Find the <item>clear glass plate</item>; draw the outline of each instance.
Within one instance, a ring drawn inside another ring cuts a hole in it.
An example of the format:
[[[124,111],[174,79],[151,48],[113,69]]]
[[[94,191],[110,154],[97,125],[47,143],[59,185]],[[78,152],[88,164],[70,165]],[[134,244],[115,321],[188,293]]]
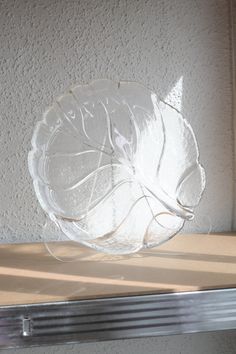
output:
[[[181,230],[186,220],[191,220],[194,216],[194,208],[198,205],[205,187],[205,173],[199,162],[199,154],[196,139],[190,125],[177,110],[160,100],[155,93],[135,82],[115,82],[108,80],[99,80],[87,85],[75,86],[57,100],[45,113],[42,120],[36,126],[32,140],[32,150],[29,154],[29,167],[37,197],[42,207],[64,236],[70,239],[100,251],[113,254],[127,254],[136,252],[143,248],[156,246],[168,240]]]

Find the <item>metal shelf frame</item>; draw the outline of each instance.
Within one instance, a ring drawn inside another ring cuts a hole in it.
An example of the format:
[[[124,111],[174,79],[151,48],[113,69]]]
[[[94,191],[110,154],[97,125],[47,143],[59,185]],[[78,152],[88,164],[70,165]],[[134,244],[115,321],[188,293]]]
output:
[[[232,329],[236,329],[236,287],[231,289],[213,290],[133,296],[118,297],[73,301],[11,306],[0,307],[0,348],[23,347],[58,344],[125,339],[139,337],[157,336]]]

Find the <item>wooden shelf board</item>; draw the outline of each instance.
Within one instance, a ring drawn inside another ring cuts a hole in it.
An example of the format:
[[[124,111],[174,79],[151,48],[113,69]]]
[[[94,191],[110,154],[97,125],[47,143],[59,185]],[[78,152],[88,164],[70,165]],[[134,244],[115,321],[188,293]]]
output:
[[[44,303],[62,301],[134,295],[179,292],[236,287],[236,234],[226,234],[203,234],[179,235],[160,247],[129,256],[113,256],[95,253],[94,251],[69,243],[61,242],[58,252],[62,254],[78,253],[78,260],[70,263],[58,261],[49,254],[44,245],[40,243],[28,244],[5,244],[0,246],[0,306],[25,304]]]

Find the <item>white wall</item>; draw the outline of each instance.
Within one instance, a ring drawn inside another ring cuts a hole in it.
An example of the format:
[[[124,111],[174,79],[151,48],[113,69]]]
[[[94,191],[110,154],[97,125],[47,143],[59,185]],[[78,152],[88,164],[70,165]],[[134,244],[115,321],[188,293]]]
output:
[[[59,347],[49,347],[33,348],[17,350],[5,350],[1,351],[1,354],[236,354],[236,333],[231,331],[231,332],[204,333],[200,334],[195,334],[180,336],[138,339],[132,340],[115,341],[96,343],[63,346]]]
[[[0,201],[0,241],[7,242],[38,241],[44,219],[43,214],[34,194],[30,177],[27,171],[27,154],[30,148],[30,141],[35,123],[40,119],[43,111],[54,99],[74,83],[85,83],[97,78],[109,78],[117,80],[136,80],[151,88],[164,98],[171,92],[172,103],[177,104],[182,103],[182,111],[194,128],[200,146],[201,158],[207,174],[207,185],[206,192],[198,210],[199,216],[209,215],[214,230],[230,230],[232,225],[233,197],[232,81],[230,59],[230,43],[229,8],[227,0],[129,0],[89,0],[85,1],[67,0],[0,0]],[[209,353],[236,353],[236,342],[232,333],[221,334],[207,334],[106,343],[45,349],[46,348],[18,351],[24,353],[141,353]],[[182,92],[172,91],[182,76]],[[202,221],[200,227],[203,232],[206,226]]]
[[[236,196],[236,0],[231,0],[231,18],[232,34],[232,38],[233,64],[232,68],[233,80],[233,119],[234,125],[233,123],[234,129],[234,157],[233,161],[235,170],[234,171],[234,196]],[[233,229],[236,230],[236,198],[234,198],[234,203],[233,207],[234,211],[234,216]]]

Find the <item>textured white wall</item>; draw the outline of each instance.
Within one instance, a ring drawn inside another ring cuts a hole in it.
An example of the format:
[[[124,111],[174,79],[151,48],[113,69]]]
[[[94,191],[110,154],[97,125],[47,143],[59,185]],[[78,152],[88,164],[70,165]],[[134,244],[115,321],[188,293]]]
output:
[[[233,207],[234,211],[234,216],[233,229],[236,230],[236,0],[231,0],[231,16],[232,36],[233,64],[232,68],[233,80],[233,106],[234,136],[234,154],[233,158],[234,168],[234,197],[234,203]]]
[[[89,0],[85,1],[67,0],[0,0],[0,188],[0,242],[15,242],[39,240],[44,217],[33,191],[31,180],[27,171],[27,154],[30,148],[30,140],[34,126],[46,107],[72,84],[89,82],[93,79],[106,77],[117,80],[135,80],[141,82],[165,98],[182,76],[182,110],[194,129],[199,142],[202,163],[205,167],[207,175],[207,189],[198,211],[200,215],[210,215],[214,230],[230,230],[232,224],[233,204],[233,166],[232,109],[232,83],[230,59],[229,24],[229,9],[227,0],[124,0]],[[64,347],[40,348],[18,351],[20,353],[135,353],[230,354],[236,353],[235,335],[231,332],[218,334],[206,334],[93,344]],[[180,99],[178,91],[171,95],[172,103],[179,104]],[[204,231],[204,223],[200,227]]]
[[[236,341],[235,339],[236,335],[234,331],[229,332],[207,333],[176,336],[167,337],[151,338],[128,340],[124,340],[96,343],[63,346],[59,347],[49,347],[33,348],[17,350],[5,350],[1,351],[1,354],[236,354]]]
[[[0,120],[1,124],[0,133],[0,224],[1,230],[0,239],[4,242],[39,240],[43,219],[43,214],[34,194],[30,177],[27,170],[27,155],[34,126],[44,110],[54,99],[74,83],[84,83],[96,78],[103,78],[137,80],[154,90],[165,98],[178,81],[183,76],[182,110],[194,129],[199,142],[202,162],[206,169],[207,177],[207,189],[198,211],[202,215],[210,215],[214,230],[227,230],[231,228],[233,178],[232,173],[232,94],[230,64],[229,25],[229,9],[227,0],[129,0],[89,0],[85,1],[45,0],[0,0]]]

